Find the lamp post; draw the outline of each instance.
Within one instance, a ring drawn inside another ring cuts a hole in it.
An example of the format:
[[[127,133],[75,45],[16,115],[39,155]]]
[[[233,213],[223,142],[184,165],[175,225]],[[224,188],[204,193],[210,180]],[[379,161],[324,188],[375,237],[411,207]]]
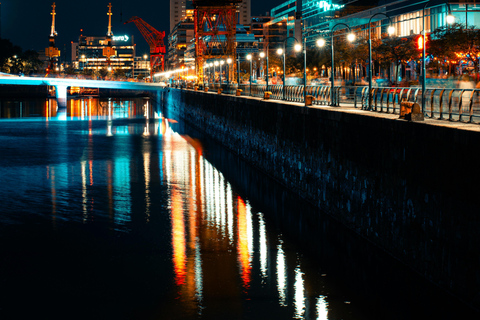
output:
[[[290,36],[283,40],[283,49],[281,48],[277,49],[277,54],[279,55],[283,55],[283,85],[282,89],[283,93],[283,100],[285,100],[285,54],[286,48],[285,50],[286,42],[289,39],[294,39],[296,43],[294,48],[297,52],[301,50],[301,45],[300,45],[295,37]]]
[[[382,15],[388,18],[390,22],[390,26],[388,28],[388,33],[389,35],[393,35],[395,31],[395,29],[392,25],[392,21],[388,15],[383,13],[375,13],[370,19],[368,25],[369,39],[368,37],[369,57],[369,64],[368,62],[369,68],[368,73],[369,77],[369,81],[368,102],[368,109],[372,108],[371,107],[372,95],[371,91],[372,89],[372,79],[373,75],[372,68],[373,70],[372,61],[372,56],[371,35],[371,22],[374,17],[378,15]]]
[[[240,84],[240,55],[238,55],[237,58],[237,88],[239,88]]]
[[[430,0],[425,3],[425,4],[422,11],[422,28],[423,28],[422,32],[423,44],[422,67],[422,113],[426,112],[425,111],[425,101],[426,79],[426,51],[425,44],[426,46],[425,24],[425,10],[428,4],[434,0]],[[451,8],[448,2],[444,1],[447,6],[448,13],[446,19],[446,20],[448,24],[453,24],[455,19],[453,15],[451,13]]]
[[[252,94],[252,56],[253,55],[249,54],[245,57],[250,61],[250,75],[249,79],[250,85],[250,97]]]
[[[206,86],[204,85],[208,85],[208,76],[207,78],[206,73],[208,69],[208,64],[204,64],[203,69],[203,79],[202,77],[203,83],[204,88]],[[205,82],[206,79],[206,84]]]
[[[222,66],[223,66],[225,62],[226,61],[222,60],[220,62],[220,87],[222,84]]]
[[[228,58],[226,62],[227,62],[228,68],[228,72],[227,83],[230,83],[230,64],[232,63],[232,59],[230,58]]]
[[[213,79],[214,85],[215,87],[216,79],[216,74],[215,67],[219,66],[219,63],[216,59],[214,62],[214,70]]]
[[[209,63],[209,67],[212,68],[213,66],[213,86],[215,86],[214,79],[215,81],[215,70],[214,65],[213,63]],[[210,72],[210,76],[209,78],[212,78],[212,73],[210,70],[209,74]],[[210,79],[209,80],[209,85],[210,83]]]
[[[306,71],[306,41],[305,28],[305,24],[303,21],[304,26],[303,35],[302,33],[303,40],[303,44],[304,62],[304,91],[304,103],[305,105],[307,101],[306,98],[307,84]]]
[[[334,76],[335,72],[334,57],[334,49],[333,38],[334,30],[337,26],[342,25],[343,25],[348,29],[350,33],[348,34],[347,39],[350,43],[351,42],[355,40],[355,36],[351,31],[350,27],[347,24],[343,23],[336,23],[331,29],[331,40],[330,38],[331,44],[331,93],[330,91],[331,99],[331,106],[335,106],[334,95]],[[325,45],[325,43],[326,43],[324,39],[321,39],[317,40],[317,45],[321,47]]]
[[[267,56],[264,52],[260,52],[260,56],[261,58],[265,58],[266,56],[266,91],[268,91],[269,80],[268,75],[269,68],[268,57],[268,46],[267,49]]]

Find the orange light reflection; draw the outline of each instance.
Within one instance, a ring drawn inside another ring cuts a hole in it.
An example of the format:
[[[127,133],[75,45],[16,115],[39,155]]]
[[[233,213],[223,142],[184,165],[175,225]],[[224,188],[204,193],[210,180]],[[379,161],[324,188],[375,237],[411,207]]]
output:
[[[175,188],[173,188],[172,193],[172,214],[171,218],[172,222],[172,236],[173,258],[174,265],[175,279],[177,285],[182,285],[185,283],[186,271],[186,250],[185,229],[185,225],[183,213],[183,202],[179,191]]]
[[[238,258],[240,263],[241,271],[241,276],[243,283],[244,288],[248,289],[250,285],[251,277],[250,252],[249,253],[248,240],[247,211],[245,202],[239,197],[237,198],[238,216],[238,244],[237,242]]]

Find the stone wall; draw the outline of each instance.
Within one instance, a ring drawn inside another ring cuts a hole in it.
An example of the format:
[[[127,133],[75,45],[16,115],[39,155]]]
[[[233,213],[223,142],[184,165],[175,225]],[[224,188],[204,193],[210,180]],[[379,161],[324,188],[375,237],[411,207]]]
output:
[[[480,170],[476,169],[480,162],[480,132],[475,132],[381,117],[372,114],[340,112],[334,108],[306,108],[279,102],[173,89],[166,89],[161,95],[165,116],[173,118],[180,118],[216,139],[239,156],[289,188],[363,237],[371,241],[430,280],[478,308],[480,304],[480,243],[476,235],[480,229],[480,224],[476,196],[479,192]]]

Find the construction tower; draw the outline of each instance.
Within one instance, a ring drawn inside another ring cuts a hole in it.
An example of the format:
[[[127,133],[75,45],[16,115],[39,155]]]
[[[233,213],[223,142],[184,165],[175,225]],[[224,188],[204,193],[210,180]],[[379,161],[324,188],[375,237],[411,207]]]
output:
[[[111,57],[116,56],[116,50],[113,48],[112,43],[112,37],[113,35],[111,26],[112,10],[111,12],[112,6],[110,2],[108,6],[109,10],[107,14],[109,18],[108,28],[107,35],[107,46],[103,48],[103,56],[105,56],[107,60],[107,65],[110,70],[110,61]]]
[[[49,38],[49,45],[50,46],[45,49],[45,55],[48,57],[49,61],[49,65],[46,71],[47,71],[47,75],[53,70],[54,70],[57,59],[60,55],[60,51],[58,49],[55,45],[55,37],[57,36],[57,32],[55,30],[55,18],[56,14],[55,10],[56,6],[55,2],[53,2],[51,16],[52,14],[52,19],[51,32]]]
[[[203,71],[204,65],[210,59],[219,59],[226,60],[230,58],[235,62],[236,52],[236,13],[238,5],[242,0],[193,0],[193,5],[195,10],[194,15],[195,42],[196,58],[197,81],[203,83]],[[229,68],[229,79],[233,78],[235,64],[232,64],[233,68]]]
[[[137,27],[147,42],[150,48],[150,66],[152,75],[156,72],[164,71],[164,57],[166,52],[166,48],[164,42],[165,33],[163,30],[162,32],[158,31],[142,19],[136,16],[134,16],[128,20],[125,24],[132,22],[134,22]]]

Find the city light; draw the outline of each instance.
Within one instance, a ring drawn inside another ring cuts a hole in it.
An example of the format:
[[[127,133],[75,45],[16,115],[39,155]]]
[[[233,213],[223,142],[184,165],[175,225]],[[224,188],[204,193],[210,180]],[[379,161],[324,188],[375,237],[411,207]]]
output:
[[[316,43],[318,47],[322,47],[325,46],[326,42],[325,39],[318,39]]]

